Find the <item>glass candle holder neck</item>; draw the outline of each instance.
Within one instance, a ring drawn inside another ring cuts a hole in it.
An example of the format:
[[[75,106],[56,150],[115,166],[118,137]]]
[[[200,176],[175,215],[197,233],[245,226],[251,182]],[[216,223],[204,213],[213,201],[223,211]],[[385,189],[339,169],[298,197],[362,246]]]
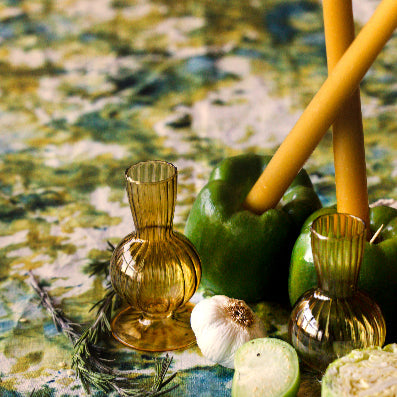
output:
[[[346,298],[354,295],[356,290],[362,257],[365,238],[365,223],[359,218],[338,213],[329,216],[317,218],[313,223],[311,230],[311,242],[314,262],[318,278],[318,285],[320,289],[326,292],[328,296],[335,298]]]
[[[163,239],[173,231],[173,219],[175,207],[177,184],[177,171],[175,166],[165,161],[146,161],[134,165],[128,168],[125,173],[128,197],[136,231],[136,237],[145,240],[156,240]]]

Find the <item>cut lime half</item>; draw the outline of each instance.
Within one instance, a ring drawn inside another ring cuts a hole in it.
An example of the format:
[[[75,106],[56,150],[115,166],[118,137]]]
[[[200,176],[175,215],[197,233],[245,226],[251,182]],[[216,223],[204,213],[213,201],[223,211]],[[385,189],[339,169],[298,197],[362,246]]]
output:
[[[235,369],[232,386],[232,397],[292,397],[297,395],[300,381],[299,363],[297,354],[294,348],[289,344],[281,340],[273,338],[259,338],[250,341],[241,346],[236,352],[234,361]]]
[[[376,347],[358,350],[354,350],[346,356],[338,359],[329,365],[322,379],[322,388],[321,397],[397,397],[397,344],[392,344],[382,348]]]

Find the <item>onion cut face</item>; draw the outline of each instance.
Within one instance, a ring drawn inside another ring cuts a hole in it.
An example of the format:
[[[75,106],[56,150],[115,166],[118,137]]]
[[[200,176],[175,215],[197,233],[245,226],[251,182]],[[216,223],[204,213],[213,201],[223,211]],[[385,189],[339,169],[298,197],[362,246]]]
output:
[[[322,397],[393,397],[397,396],[397,344],[390,344],[383,348],[377,347],[355,350],[343,357],[336,360],[329,365],[322,380]]]

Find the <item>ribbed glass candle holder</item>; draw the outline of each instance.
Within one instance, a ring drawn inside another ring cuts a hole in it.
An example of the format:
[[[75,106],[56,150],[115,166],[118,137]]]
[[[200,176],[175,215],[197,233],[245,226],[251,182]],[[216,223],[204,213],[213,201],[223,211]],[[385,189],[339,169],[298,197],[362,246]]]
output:
[[[135,226],[135,232],[128,234],[118,245],[112,255],[110,269],[111,281],[114,289],[130,306],[116,316],[112,323],[112,330],[114,337],[126,345],[140,350],[155,351],[166,351],[185,347],[195,343],[195,336],[190,327],[190,315],[193,305],[188,302],[197,289],[201,278],[201,264],[196,250],[187,238],[173,230],[173,219],[176,199],[177,183],[177,171],[175,165],[162,161],[146,161],[134,165],[127,169],[125,174],[129,201]]]
[[[321,371],[325,370],[329,363],[355,349],[383,345],[386,334],[386,328],[384,319],[379,307],[367,294],[357,289],[357,284],[363,252],[366,231],[364,222],[359,218],[346,214],[337,213],[318,217],[313,223],[311,231],[311,240],[314,263],[318,279],[318,287],[307,291],[297,302],[292,311],[289,324],[289,334],[293,345],[304,362],[315,369]]]

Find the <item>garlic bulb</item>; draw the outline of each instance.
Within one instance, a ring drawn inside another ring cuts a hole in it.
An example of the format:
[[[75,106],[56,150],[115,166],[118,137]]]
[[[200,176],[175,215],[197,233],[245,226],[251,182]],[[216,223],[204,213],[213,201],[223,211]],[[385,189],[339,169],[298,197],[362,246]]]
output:
[[[217,295],[201,301],[195,306],[191,314],[191,326],[195,334],[198,345],[203,355],[209,360],[229,368],[234,368],[234,354],[239,347],[249,340],[265,336],[265,327],[244,301],[231,298],[221,295]]]

